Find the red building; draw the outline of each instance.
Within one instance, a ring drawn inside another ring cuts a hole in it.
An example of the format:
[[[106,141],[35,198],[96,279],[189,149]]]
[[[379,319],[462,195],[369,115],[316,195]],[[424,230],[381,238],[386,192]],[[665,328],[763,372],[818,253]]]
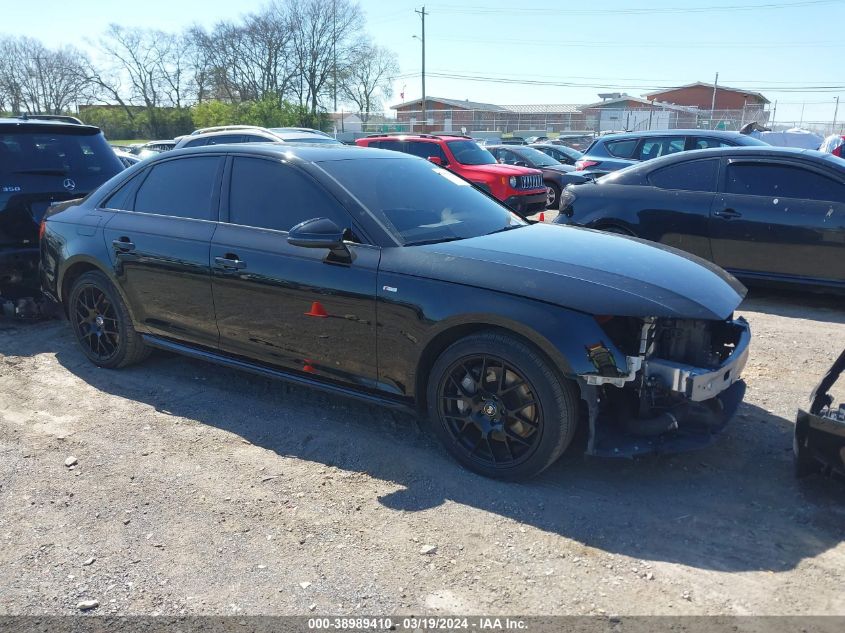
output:
[[[697,82],[675,88],[652,92],[646,95],[647,99],[670,103],[678,105],[696,107],[702,110],[740,110],[744,108],[748,111],[754,110],[762,111],[766,105],[770,103],[763,95],[757,92],[732,88],[723,86],[716,86],[715,95],[715,106],[713,105],[714,85],[701,82]]]

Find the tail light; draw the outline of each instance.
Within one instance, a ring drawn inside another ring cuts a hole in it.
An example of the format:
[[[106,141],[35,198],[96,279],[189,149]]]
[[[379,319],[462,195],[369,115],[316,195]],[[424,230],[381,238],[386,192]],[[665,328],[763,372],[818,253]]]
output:
[[[46,217],[40,221],[38,236],[40,241],[42,239],[45,233],[46,227]]]
[[[559,206],[559,213],[568,216],[572,218],[573,212],[572,204],[577,196],[573,193],[568,186],[561,195]]]
[[[845,143],[845,138],[840,138],[839,144],[836,148],[832,150],[832,154],[840,157],[845,158]]]
[[[600,162],[586,159],[583,159],[576,161],[575,166],[576,171],[582,171],[589,168],[600,164]]]

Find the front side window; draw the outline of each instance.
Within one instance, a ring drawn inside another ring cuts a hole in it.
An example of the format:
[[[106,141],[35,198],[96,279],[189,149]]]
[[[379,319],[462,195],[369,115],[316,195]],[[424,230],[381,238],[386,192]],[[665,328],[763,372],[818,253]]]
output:
[[[144,212],[186,218],[205,220],[216,220],[216,209],[212,209],[213,191],[216,184],[221,158],[216,156],[193,156],[175,160],[162,162],[152,166],[150,172],[137,192],[134,208],[135,212]]]
[[[319,162],[319,166],[344,187],[406,246],[423,243],[469,238],[527,224],[504,206],[478,191],[469,183],[447,170],[426,162],[403,158],[391,159],[351,159]]]
[[[477,165],[494,164],[497,162],[495,157],[487,150],[478,145],[475,141],[465,140],[459,141],[447,141],[447,145],[458,163],[466,165]]]
[[[446,163],[446,158],[440,146],[436,143],[431,143],[423,141],[407,141],[407,153],[426,159],[433,156],[439,158]]]
[[[297,224],[306,220],[318,218],[329,218],[341,228],[349,228],[351,224],[350,216],[334,197],[308,175],[293,167],[269,160],[241,157],[235,157],[233,162],[229,201],[230,223],[259,228],[286,231]]]
[[[845,185],[813,171],[788,165],[770,164],[733,163],[728,166],[727,193],[778,198],[790,198],[845,202]]]
[[[649,175],[649,180],[651,184],[659,188],[664,189],[705,192],[715,192],[718,169],[718,158],[705,160],[687,161],[656,170]]]
[[[733,146],[733,144],[716,138],[699,137],[694,139],[692,149],[703,149],[727,147]]]
[[[684,151],[686,137],[662,137],[660,138],[648,138],[644,140],[636,158],[644,161],[679,152]]]

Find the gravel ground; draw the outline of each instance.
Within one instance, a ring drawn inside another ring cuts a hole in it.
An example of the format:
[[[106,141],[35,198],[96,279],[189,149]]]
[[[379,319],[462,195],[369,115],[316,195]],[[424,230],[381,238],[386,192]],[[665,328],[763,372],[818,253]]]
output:
[[[0,614],[75,614],[83,600],[96,600],[98,614],[656,614],[845,614],[845,485],[822,477],[796,483],[791,474],[791,435],[795,410],[845,343],[845,314],[840,299],[757,291],[741,308],[755,332],[747,371],[748,394],[738,416],[712,448],[692,454],[632,461],[596,460],[569,453],[539,479],[526,484],[496,483],[466,472],[449,459],[412,417],[160,353],[142,365],[119,371],[97,369],[83,359],[65,322],[0,323]]]

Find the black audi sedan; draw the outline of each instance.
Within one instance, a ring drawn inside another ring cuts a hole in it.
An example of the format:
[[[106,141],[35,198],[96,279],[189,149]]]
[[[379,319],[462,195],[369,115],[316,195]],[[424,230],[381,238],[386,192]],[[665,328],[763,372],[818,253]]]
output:
[[[541,170],[547,191],[547,208],[558,209],[561,191],[571,184],[580,184],[588,181],[588,179],[576,173],[574,167],[562,164],[559,161],[531,146],[491,145],[486,147],[500,163],[525,167]]]
[[[711,264],[675,250],[600,232],[526,221],[461,178],[425,160],[396,152],[338,146],[252,144],[204,147],[169,152],[128,169],[83,200],[66,204],[44,220],[41,247],[43,289],[63,306],[84,355],[100,367],[117,368],[141,361],[156,347],[231,367],[426,414],[445,447],[465,466],[487,476],[518,480],[538,473],[554,462],[571,442],[579,424],[586,426],[587,453],[617,457],[705,446],[734,413],[745,391],[740,375],[746,360],[750,333],[746,322],[731,316],[746,291],[736,280]]]
[[[711,261],[744,280],[845,288],[845,161],[831,155],[809,150],[767,147],[736,147],[693,151],[657,159],[612,174],[564,193],[557,222],[636,236],[675,247]]]

